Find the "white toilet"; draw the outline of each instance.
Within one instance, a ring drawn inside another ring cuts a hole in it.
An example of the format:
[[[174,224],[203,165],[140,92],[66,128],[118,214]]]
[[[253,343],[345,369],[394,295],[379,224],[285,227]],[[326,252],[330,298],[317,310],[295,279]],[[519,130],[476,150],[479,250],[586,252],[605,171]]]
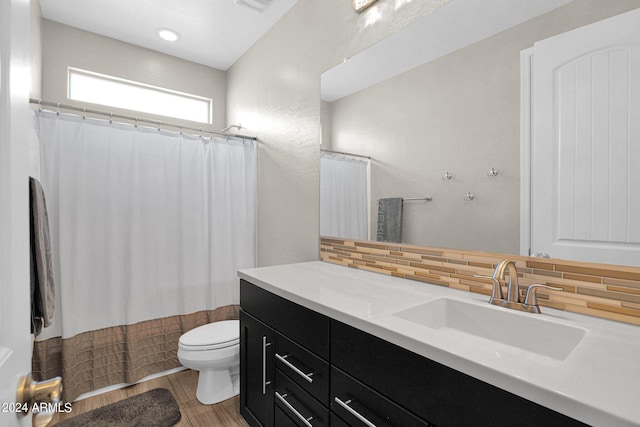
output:
[[[179,340],[178,358],[181,364],[188,368],[199,371],[198,382],[196,396],[199,401],[204,404],[211,404],[220,402],[234,396],[239,393],[239,355],[240,351],[239,338],[240,329],[238,320],[225,320],[201,326],[191,330],[182,335]]]

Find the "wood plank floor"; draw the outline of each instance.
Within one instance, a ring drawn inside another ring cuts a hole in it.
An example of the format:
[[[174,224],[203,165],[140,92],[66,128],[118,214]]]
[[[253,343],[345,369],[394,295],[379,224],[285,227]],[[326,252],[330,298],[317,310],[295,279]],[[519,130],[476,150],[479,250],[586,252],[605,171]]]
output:
[[[57,412],[49,426],[60,421],[147,391],[156,388],[165,388],[171,391],[179,406],[182,416],[176,427],[249,427],[239,413],[239,396],[235,397],[214,405],[204,405],[197,401],[195,394],[197,382],[197,372],[192,370],[185,370],[166,376],[140,383],[126,388],[113,391],[72,403],[72,412],[68,414]]]

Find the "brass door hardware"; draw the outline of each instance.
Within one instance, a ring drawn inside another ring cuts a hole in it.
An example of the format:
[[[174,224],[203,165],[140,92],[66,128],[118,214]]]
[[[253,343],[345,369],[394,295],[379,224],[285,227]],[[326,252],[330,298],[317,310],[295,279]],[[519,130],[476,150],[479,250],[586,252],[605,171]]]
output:
[[[38,382],[33,380],[31,374],[26,374],[19,382],[15,401],[26,407],[31,408],[38,404],[45,403],[57,404],[61,401],[62,385],[62,377],[57,377],[43,381]],[[32,423],[33,427],[44,427],[50,422],[54,414],[53,410],[39,410],[36,412],[34,408]]]

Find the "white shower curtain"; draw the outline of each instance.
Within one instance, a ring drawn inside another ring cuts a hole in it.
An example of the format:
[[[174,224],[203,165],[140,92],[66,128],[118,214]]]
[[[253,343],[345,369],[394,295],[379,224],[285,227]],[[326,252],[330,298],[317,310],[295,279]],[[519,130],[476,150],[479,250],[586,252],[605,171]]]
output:
[[[237,270],[255,266],[256,216],[256,142],[200,137],[62,114],[39,112],[36,117],[41,147],[41,180],[47,199],[59,299],[57,312],[52,327],[45,329],[38,340],[59,336],[65,338],[88,331],[237,304],[239,300]]]
[[[347,238],[363,240],[368,240],[369,219],[369,192],[368,175],[369,161],[353,157],[321,153],[320,165],[320,232],[321,236]]]

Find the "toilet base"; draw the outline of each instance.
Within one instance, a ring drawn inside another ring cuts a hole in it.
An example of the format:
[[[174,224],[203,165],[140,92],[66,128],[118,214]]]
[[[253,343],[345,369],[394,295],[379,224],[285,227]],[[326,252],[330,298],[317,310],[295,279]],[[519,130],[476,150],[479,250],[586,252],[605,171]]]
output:
[[[205,370],[199,370],[199,372],[196,396],[199,402],[203,404],[214,404],[226,400],[239,394],[239,379],[237,374],[233,374],[228,370]]]
[[[239,366],[240,362],[239,327],[239,320],[226,320],[197,327],[181,336],[178,343],[178,359],[183,366],[198,371],[198,378],[196,396],[199,402],[208,405],[220,402],[239,394]]]

